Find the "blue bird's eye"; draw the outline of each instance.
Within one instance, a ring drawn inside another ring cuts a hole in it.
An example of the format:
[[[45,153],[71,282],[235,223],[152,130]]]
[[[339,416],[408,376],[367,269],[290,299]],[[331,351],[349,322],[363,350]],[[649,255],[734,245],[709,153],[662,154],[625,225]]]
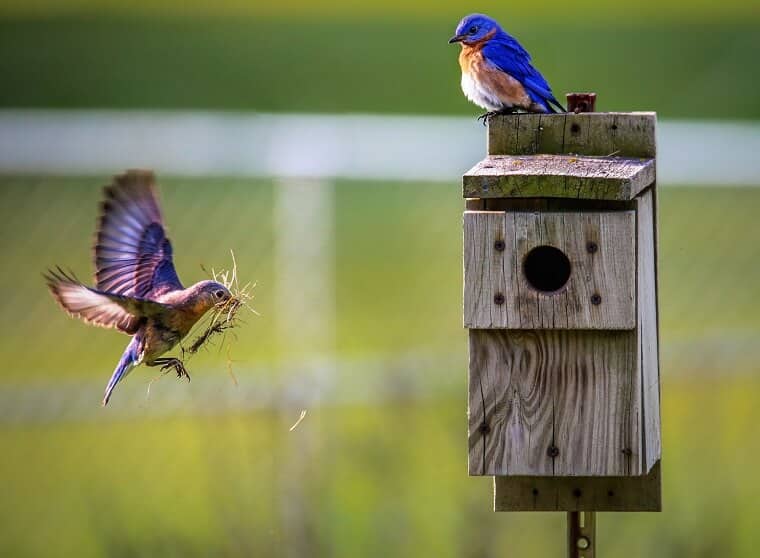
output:
[[[471,26],[473,27],[470,27],[469,32],[470,35],[474,35],[477,31],[479,29],[475,26]]]
[[[224,293],[222,290],[218,290],[214,293],[216,297],[216,298],[221,299],[224,297]]]

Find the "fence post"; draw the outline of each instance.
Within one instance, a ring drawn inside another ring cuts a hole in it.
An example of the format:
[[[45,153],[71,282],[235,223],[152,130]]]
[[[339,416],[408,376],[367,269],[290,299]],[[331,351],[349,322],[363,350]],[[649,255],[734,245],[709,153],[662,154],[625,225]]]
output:
[[[319,439],[318,423],[313,416],[307,417],[302,425],[290,432],[289,428],[299,419],[299,413],[319,403],[326,376],[331,373],[335,323],[334,278],[334,212],[333,185],[325,180],[284,179],[277,182],[275,194],[275,314],[281,382],[280,424],[283,455],[279,472],[282,529],[284,533],[283,555],[294,558],[314,554],[316,543],[313,510],[308,507],[308,477]]]

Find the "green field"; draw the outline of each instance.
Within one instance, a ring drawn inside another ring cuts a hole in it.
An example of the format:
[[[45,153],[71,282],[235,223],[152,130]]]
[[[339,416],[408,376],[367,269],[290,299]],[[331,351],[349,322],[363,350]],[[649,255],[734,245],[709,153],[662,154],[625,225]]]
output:
[[[339,182],[335,186],[336,353],[350,359],[404,353],[428,346],[436,351],[463,352],[466,344],[461,329],[461,199],[458,184]],[[113,362],[104,356],[118,354],[128,338],[118,334],[73,323],[57,309],[45,292],[41,272],[51,265],[63,265],[85,279],[92,273],[90,249],[100,191],[107,178],[60,179],[4,178],[0,181],[0,233],[6,265],[0,275],[0,291],[14,293],[0,303],[5,320],[13,316],[0,341],[5,360],[3,380],[47,380],[92,374],[100,378]],[[677,363],[693,358],[695,350],[726,350],[734,339],[749,342],[759,332],[756,287],[760,282],[760,267],[754,242],[760,235],[756,210],[760,205],[760,188],[666,188],[661,195],[660,283],[663,293],[661,321],[665,357]],[[270,181],[175,179],[161,179],[166,216],[177,255],[178,273],[187,283],[208,277],[205,269],[230,266],[229,249],[234,249],[243,278],[257,282],[255,306],[259,313],[241,333],[235,357],[251,363],[277,362],[290,354],[273,338],[274,322],[273,222],[274,184]],[[678,355],[667,347],[695,341],[690,351]],[[197,355],[199,367],[219,359],[214,353]],[[24,347],[27,340],[40,347],[56,347],[55,354]],[[755,348],[741,365],[751,364],[758,354]],[[95,339],[99,350],[91,350]]]
[[[728,0],[718,3],[702,0],[641,0],[635,3],[611,3],[598,0],[580,0],[571,6],[561,0],[547,0],[539,6],[524,4],[507,5],[500,0],[483,0],[475,5],[455,0],[419,0],[415,2],[400,0],[370,0],[360,3],[343,0],[326,0],[318,3],[305,0],[283,0],[277,3],[255,2],[248,0],[194,0],[190,2],[179,0],[135,0],[128,3],[118,0],[5,0],[0,9],[0,16],[27,15],[38,17],[67,14],[135,14],[181,18],[213,18],[221,16],[231,17],[268,18],[292,21],[316,19],[337,22],[377,18],[388,20],[449,20],[456,21],[467,12],[480,11],[497,16],[504,20],[568,21],[593,20],[618,22],[622,20],[649,23],[665,20],[686,23],[697,21],[758,20],[757,6],[750,0]]]
[[[255,309],[230,346],[231,378],[225,349],[212,349],[189,360],[192,384],[168,376],[151,385],[155,370],[138,369],[119,387],[108,409],[100,409],[102,390],[128,337],[86,326],[63,315],[47,292],[41,272],[57,263],[88,279],[96,209],[106,177],[0,177],[0,324],[0,438],[3,496],[0,500],[0,557],[262,556],[494,558],[561,556],[565,542],[563,514],[493,514],[490,480],[466,477],[466,334],[461,325],[461,189],[456,177],[446,184],[337,181],[334,185],[334,347],[319,358],[292,347],[300,332],[278,327],[275,202],[277,184],[270,180],[158,178],[180,276],[186,284],[208,277],[209,268],[228,267],[233,248],[242,279],[256,281]],[[646,0],[634,3],[550,0],[536,7],[487,1],[476,6],[448,0],[362,2],[286,0],[280,2],[145,0],[5,0],[0,7],[0,108],[120,108],[477,115],[460,93],[457,48],[446,43],[459,16],[476,8],[494,15],[526,46],[560,98],[567,91],[597,91],[600,110],[656,110],[660,118],[760,120],[759,73],[760,13],[752,0]],[[680,188],[660,189],[660,263],[664,509],[662,514],[600,514],[599,556],[755,557],[760,546],[757,413],[760,402],[760,303],[756,294],[760,278],[760,188]],[[328,387],[307,406],[312,382]],[[304,405],[309,414],[294,432],[288,432]]]
[[[478,114],[478,109],[466,102],[459,88],[458,47],[446,44],[455,23],[445,20],[296,21],[287,23],[258,19],[171,19],[110,16],[84,18],[0,20],[0,107],[123,108],[187,108],[298,112],[372,112],[446,114]],[[566,91],[597,91],[600,110],[657,110],[660,117],[721,118],[760,118],[756,53],[760,51],[758,25],[750,21],[739,23],[628,22],[624,24],[577,22],[573,24],[518,21],[509,28],[524,44],[561,99]]]
[[[295,432],[289,433],[290,417],[259,413],[174,418],[1,428],[0,439],[6,455],[0,464],[5,487],[0,514],[0,549],[5,556],[287,556],[286,548],[308,548],[306,555],[338,557],[402,557],[561,556],[564,543],[563,514],[495,514],[490,511],[490,481],[466,477],[464,395],[425,403],[314,409]],[[759,402],[760,384],[756,377],[732,378],[664,381],[664,511],[660,514],[601,514],[599,520],[599,554],[614,556],[755,557],[758,541],[756,463],[760,455],[754,412]],[[301,529],[292,529],[294,515],[300,519]]]
[[[492,514],[488,480],[466,477],[465,333],[461,328],[461,202],[458,184],[336,183],[335,193],[336,360],[359,362],[346,380],[380,386],[402,381],[393,359],[418,352],[428,357],[408,380],[414,389],[396,393],[390,388],[365,401],[316,404],[295,432],[287,432],[299,413],[297,408],[202,412],[195,407],[155,419],[147,413],[168,403],[173,393],[189,391],[197,402],[213,398],[217,386],[230,387],[223,356],[212,350],[191,360],[192,384],[163,379],[139,406],[127,395],[144,393],[153,373],[140,368],[121,386],[108,409],[99,409],[101,390],[127,337],[84,326],[65,317],[46,292],[40,271],[59,262],[86,278],[90,272],[89,249],[102,177],[71,179],[0,178],[0,234],[5,262],[0,275],[2,325],[0,395],[40,390],[21,421],[9,411],[20,403],[6,399],[0,438],[5,454],[0,470],[6,488],[0,509],[0,554],[6,556],[286,556],[290,553],[327,556],[548,556],[562,553],[564,530],[562,514]],[[760,453],[753,410],[760,404],[757,285],[760,277],[755,241],[760,235],[760,189],[665,188],[661,194],[661,321],[663,346],[664,514],[601,515],[600,554],[615,556],[754,556],[758,543],[755,469]],[[234,248],[243,277],[258,281],[256,305],[262,316],[251,318],[233,345],[233,369],[241,388],[256,381],[285,386],[301,379],[284,342],[275,337],[272,204],[275,185],[268,181],[165,179],[160,182],[180,276],[188,282],[206,277],[200,266],[224,266]],[[93,411],[71,417],[65,411],[72,404]],[[69,385],[82,386],[73,402]]]

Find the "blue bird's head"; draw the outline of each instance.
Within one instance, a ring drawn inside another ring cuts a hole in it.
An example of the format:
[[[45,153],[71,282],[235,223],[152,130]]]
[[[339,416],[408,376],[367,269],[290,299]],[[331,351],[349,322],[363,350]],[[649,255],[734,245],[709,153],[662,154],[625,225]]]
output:
[[[195,284],[191,289],[195,298],[209,308],[215,306],[220,306],[226,303],[232,296],[227,287],[218,282],[210,280],[206,280]]]
[[[475,44],[488,39],[500,31],[502,29],[495,20],[483,14],[470,14],[462,19],[457,26],[455,34],[448,42],[453,43],[459,42],[468,45]]]

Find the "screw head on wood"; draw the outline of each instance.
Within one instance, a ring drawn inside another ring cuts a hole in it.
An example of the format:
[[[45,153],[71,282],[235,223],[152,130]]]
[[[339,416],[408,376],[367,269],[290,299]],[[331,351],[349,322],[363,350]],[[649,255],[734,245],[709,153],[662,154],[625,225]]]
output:
[[[597,243],[593,241],[589,241],[586,245],[587,252],[592,254],[597,252],[598,250],[598,245]]]
[[[494,302],[496,305],[500,305],[504,304],[505,300],[505,298],[503,294],[502,293],[498,293],[494,295]]]
[[[505,250],[505,242],[502,240],[496,240],[494,243],[494,249],[500,252]]]
[[[593,305],[597,305],[601,304],[602,300],[601,296],[597,293],[594,293],[591,297],[591,302]]]
[[[577,539],[577,540],[576,544],[578,549],[584,550],[588,549],[590,545],[590,540],[586,537],[582,536]]]
[[[552,458],[554,458],[558,457],[560,452],[558,447],[552,445],[548,447],[547,452],[548,456]]]

